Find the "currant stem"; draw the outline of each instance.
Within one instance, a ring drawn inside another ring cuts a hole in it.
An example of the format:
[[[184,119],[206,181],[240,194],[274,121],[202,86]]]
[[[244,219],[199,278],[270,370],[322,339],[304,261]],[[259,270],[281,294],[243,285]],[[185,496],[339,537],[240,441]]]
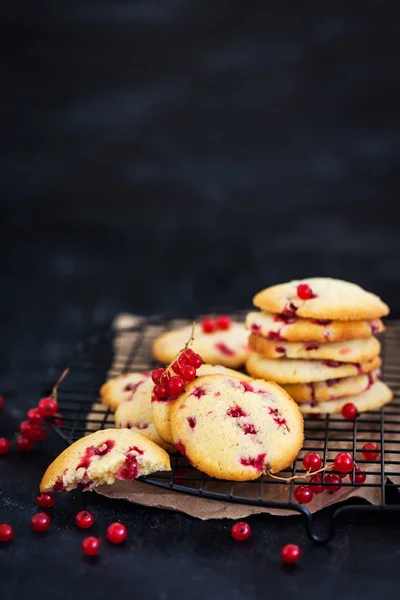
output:
[[[194,321],[193,320],[191,332],[189,339],[185,344],[183,349],[179,351],[175,357],[172,361],[165,369],[165,373],[168,373],[175,361],[177,361],[182,354],[187,350],[194,340],[195,336],[195,330],[196,322]],[[159,382],[160,384],[161,377],[159,378]]]
[[[289,482],[296,480],[300,480],[305,479],[307,480],[308,477],[312,476],[324,471],[334,469],[334,464],[330,464],[332,465],[327,465],[324,467],[316,471],[309,471],[306,473],[301,475],[297,475],[287,478],[277,476],[273,474],[268,470],[267,473],[268,476],[276,480],[282,481]]]
[[[68,368],[66,369],[65,369],[57,381],[55,385],[52,390],[51,396],[52,398],[56,398],[57,394],[57,390],[58,388],[69,372],[69,368]]]

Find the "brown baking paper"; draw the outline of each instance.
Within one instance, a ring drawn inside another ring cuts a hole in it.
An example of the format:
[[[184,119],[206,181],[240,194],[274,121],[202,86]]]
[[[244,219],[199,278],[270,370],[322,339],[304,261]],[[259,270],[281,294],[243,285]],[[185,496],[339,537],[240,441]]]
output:
[[[285,509],[269,508],[214,500],[168,490],[137,481],[119,481],[112,485],[102,485],[95,490],[99,493],[110,498],[122,499],[146,506],[182,512],[200,519],[228,518],[233,519],[243,518],[253,514],[265,513],[282,516],[297,514]],[[140,350],[134,361],[134,370],[148,369],[152,341],[163,331],[162,326],[152,326],[146,340],[140,340],[138,332],[120,332],[124,329],[140,323],[141,317],[123,313],[115,319],[113,326],[117,332],[113,342],[114,350],[114,361],[108,373],[108,378],[120,374],[122,367],[129,364],[129,351],[134,343],[138,343]],[[323,493],[315,496],[307,507],[310,512],[314,513],[333,504],[355,497],[362,498],[373,504],[382,504],[381,487],[363,487],[358,488],[352,487],[343,487],[335,494]],[[339,451],[353,452],[353,421],[340,421],[330,424],[327,464],[332,463],[334,458]],[[364,442],[374,440],[381,446],[381,430],[379,422],[372,423],[368,421],[379,421],[377,413],[365,413],[357,420],[357,458],[362,458],[360,451]],[[305,423],[305,442],[298,465],[308,448],[318,445],[322,448],[326,425],[325,418],[318,419],[306,418]],[[400,441],[400,409],[397,417],[390,416],[391,419],[398,419],[399,425],[395,430],[385,434],[385,466],[393,471],[397,469],[397,454],[390,452],[396,449],[395,441]],[[290,485],[270,484],[266,478],[263,488],[263,498],[270,501],[289,502]],[[243,497],[259,498],[260,489],[259,483],[234,483],[234,494]],[[211,480],[206,482],[204,487],[205,491],[220,493],[229,493],[231,482]],[[367,473],[366,483],[381,483],[381,465],[377,464],[363,465]],[[107,408],[98,403],[92,406],[96,412],[89,414],[90,419],[102,421]],[[113,415],[109,414],[104,427],[114,427]],[[99,427],[91,422],[88,426],[88,432]],[[187,322],[177,321],[172,323],[172,327],[177,327]],[[346,437],[349,441],[335,442],[337,437]],[[185,475],[190,473],[191,467],[186,467]],[[399,483],[400,478],[393,477],[394,483]],[[189,482],[182,480],[182,485],[189,486]],[[179,483],[178,473],[174,480]],[[282,475],[288,477],[290,472]],[[296,484],[302,484],[301,479]]]

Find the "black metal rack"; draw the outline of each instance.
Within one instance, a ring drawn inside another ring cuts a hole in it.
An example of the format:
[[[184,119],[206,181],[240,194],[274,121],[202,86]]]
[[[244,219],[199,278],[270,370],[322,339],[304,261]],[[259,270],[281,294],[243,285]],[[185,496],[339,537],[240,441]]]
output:
[[[396,493],[387,495],[388,487],[397,490],[400,486],[399,456],[400,452],[400,372],[397,356],[400,346],[400,321],[392,321],[387,323],[387,331],[381,336],[385,380],[394,392],[393,401],[379,410],[361,414],[355,421],[346,421],[340,415],[305,416],[305,446],[290,469],[282,474],[287,477],[305,472],[302,463],[303,453],[313,450],[322,456],[324,465],[332,462],[335,455],[339,450],[347,450],[367,472],[366,482],[360,486],[354,485],[354,473],[342,480],[342,489],[352,491],[362,489],[372,494],[374,503],[370,504],[359,498],[350,504],[337,503],[331,508],[323,533],[317,533],[315,519],[306,506],[297,504],[293,498],[295,485],[293,481],[289,484],[263,476],[258,481],[243,483],[217,481],[196,470],[179,454],[172,455],[172,473],[152,474],[141,479],[148,484],[183,493],[215,500],[286,510],[304,515],[309,537],[316,542],[324,543],[332,539],[335,531],[335,520],[338,515],[350,510],[371,511],[387,511],[400,510],[400,496]],[[113,416],[111,411],[99,403],[99,388],[106,379],[130,371],[139,371],[151,369],[156,365],[151,355],[151,343],[160,333],[191,321],[152,319],[141,319],[133,326],[125,329],[113,328],[95,334],[77,345],[63,366],[70,369],[68,376],[58,390],[58,400],[64,424],[53,428],[68,445],[88,432],[112,426]],[[362,459],[361,448],[368,441],[374,441],[380,446],[380,454],[376,460]],[[279,501],[274,499],[274,486],[279,486]],[[243,314],[233,316],[243,318]]]

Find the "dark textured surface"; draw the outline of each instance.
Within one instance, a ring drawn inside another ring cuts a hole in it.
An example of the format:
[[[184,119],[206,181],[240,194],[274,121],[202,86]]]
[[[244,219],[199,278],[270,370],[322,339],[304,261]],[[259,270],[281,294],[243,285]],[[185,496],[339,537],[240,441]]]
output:
[[[48,368],[91,329],[106,325],[120,310],[187,315],[213,307],[246,308],[254,292],[268,284],[305,275],[328,275],[353,280],[376,292],[392,305],[392,315],[400,317],[399,274],[400,245],[398,208],[399,186],[399,56],[400,4],[390,1],[355,3],[342,0],[334,3],[262,2],[75,2],[11,3],[3,8],[0,30],[2,84],[0,264],[1,300],[1,389],[9,400],[0,420],[0,433],[12,434],[27,408],[37,401]],[[355,518],[342,529],[330,547],[319,548],[309,545],[300,522],[260,517],[251,519],[255,537],[240,547],[229,539],[227,523],[199,523],[183,516],[113,503],[90,494],[60,499],[53,529],[42,538],[29,532],[28,519],[34,509],[33,496],[43,470],[61,445],[51,438],[26,460],[14,454],[0,463],[0,519],[14,523],[17,537],[10,547],[0,547],[0,597],[10,600],[21,597],[102,598],[120,592],[122,597],[157,598],[255,598],[303,593],[310,597],[370,598],[392,592],[397,582],[398,519]],[[131,528],[127,548],[103,548],[101,560],[92,563],[82,560],[72,516],[83,504],[94,511],[101,535],[109,521],[123,519]],[[304,550],[302,566],[288,574],[279,565],[278,550],[287,541],[300,542]]]

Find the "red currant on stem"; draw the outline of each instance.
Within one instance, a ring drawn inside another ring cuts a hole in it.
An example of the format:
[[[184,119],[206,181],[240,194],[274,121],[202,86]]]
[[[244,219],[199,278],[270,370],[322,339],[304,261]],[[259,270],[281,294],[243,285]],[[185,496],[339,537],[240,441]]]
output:
[[[203,360],[202,357],[198,354],[194,354],[190,357],[189,362],[189,364],[196,369],[197,369],[203,364]]]
[[[232,324],[231,318],[227,315],[221,315],[216,319],[217,328],[221,330],[228,330],[231,326],[231,322]]]
[[[53,506],[54,504],[54,495],[51,493],[41,493],[36,496],[36,501],[39,507],[47,509]]]
[[[251,529],[249,525],[245,522],[240,521],[234,524],[231,529],[231,535],[235,540],[239,541],[243,541],[247,539],[251,534]]]
[[[82,542],[82,550],[85,555],[90,556],[94,556],[98,554],[100,549],[100,539],[92,536],[85,538]]]
[[[53,417],[58,410],[58,404],[56,399],[52,397],[46,397],[48,398],[43,398],[39,401],[38,405],[38,409],[40,413],[43,417]]]
[[[354,420],[357,416],[358,411],[356,405],[352,403],[346,403],[342,408],[341,412],[343,417],[347,420]]]
[[[362,454],[365,460],[368,460],[373,461],[377,459],[379,455],[379,447],[376,443],[372,442],[368,442],[363,445],[362,452]]]
[[[5,438],[1,437],[3,438],[0,438],[0,455],[5,455],[9,453],[11,445],[9,441]]]
[[[38,408],[32,408],[28,410],[27,414],[27,418],[29,422],[36,425],[40,425],[43,421],[44,417],[41,414]]]
[[[210,317],[207,317],[202,320],[202,329],[204,333],[212,333],[216,331],[217,327],[216,320]]]
[[[117,544],[122,542],[126,539],[127,535],[127,528],[121,523],[117,522],[110,525],[107,529],[107,538],[110,543]]]
[[[94,522],[94,519],[91,513],[87,511],[80,511],[76,516],[75,521],[76,519],[76,524],[79,528],[86,529],[90,527],[91,527]]]
[[[24,452],[28,452],[32,450],[34,446],[34,442],[21,434],[16,436],[16,446],[19,451]]]
[[[164,386],[160,384],[156,384],[154,388],[154,393],[157,398],[161,398],[162,399],[167,397],[168,396],[168,392],[165,386]]]
[[[155,384],[158,384],[160,381],[161,376],[165,373],[165,369],[161,367],[152,371],[152,376],[151,374],[152,380]]]
[[[185,381],[181,378],[183,377],[175,376],[170,379],[169,384],[169,393],[175,396],[179,396],[183,391],[185,386]]]
[[[296,563],[300,559],[301,555],[301,551],[298,545],[292,544],[286,544],[281,550],[280,554],[282,561],[286,564],[291,564]]]
[[[294,491],[294,499],[300,504],[307,504],[311,502],[313,498],[313,492],[312,490],[309,486],[303,485],[297,487]]]
[[[308,284],[299,284],[297,288],[297,295],[300,299],[305,300],[307,300],[313,297],[313,293],[312,290]]]
[[[335,470],[345,474],[349,473],[353,470],[354,466],[354,461],[352,457],[349,453],[345,452],[341,452],[335,457],[334,462],[334,466]]]
[[[45,513],[35,513],[37,514],[33,515],[30,521],[31,527],[34,531],[38,532],[42,532],[46,531],[49,527],[51,523],[50,517]]]
[[[46,430],[41,426],[35,425],[29,421],[23,421],[20,425],[20,430],[23,436],[33,441],[40,441],[46,438]]]
[[[366,472],[361,467],[357,466],[356,466],[354,478],[354,482],[356,485],[360,485],[364,483],[366,479]]]
[[[329,493],[335,493],[340,490],[342,484],[340,476],[336,474],[330,473],[325,475],[325,484],[332,484],[326,486],[326,491]]]
[[[316,471],[320,469],[322,465],[322,460],[319,454],[318,454],[314,452],[309,452],[304,456],[303,460],[303,464],[304,468],[308,471]]]
[[[318,494],[322,493],[325,489],[325,488],[322,482],[322,473],[318,473],[310,477],[310,482],[316,485],[310,486],[311,490],[314,494]]]
[[[14,532],[12,526],[8,524],[2,523],[4,524],[0,524],[0,542],[8,542],[12,540],[14,535]]]
[[[194,367],[190,365],[185,365],[181,370],[181,374],[182,378],[186,381],[192,381],[196,376],[196,371]]]

